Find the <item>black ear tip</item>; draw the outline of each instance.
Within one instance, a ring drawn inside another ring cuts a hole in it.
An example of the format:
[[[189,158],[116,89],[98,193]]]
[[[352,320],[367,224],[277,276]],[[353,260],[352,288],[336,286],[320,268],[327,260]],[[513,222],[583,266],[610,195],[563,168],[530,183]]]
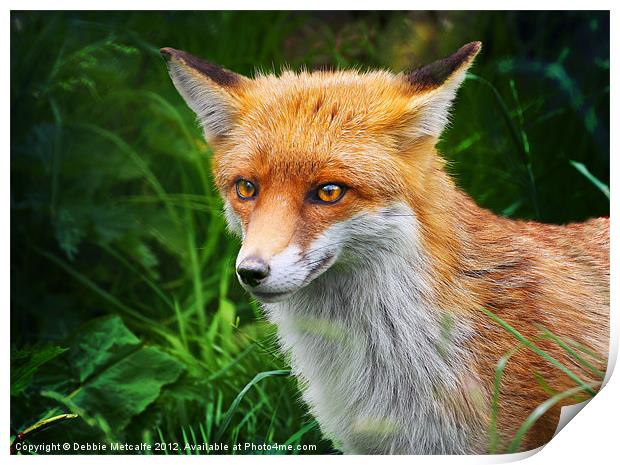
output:
[[[482,42],[478,41],[474,41],[467,44],[461,47],[461,50],[467,53],[467,55],[474,55],[478,53],[481,50],[482,46]]]
[[[169,47],[165,47],[160,49],[160,53],[166,60],[170,59],[177,54],[178,54],[179,51]]]
[[[161,54],[167,62],[168,66],[174,65],[184,69],[186,71],[191,70],[201,74],[217,84],[224,87],[232,86],[241,83],[244,78],[236,73],[225,69],[206,60],[194,56],[187,52],[168,47],[160,48]]]
[[[451,55],[427,65],[409,72],[406,75],[407,80],[417,91],[421,91],[436,88],[440,86],[456,71],[470,63],[480,50],[482,46],[482,42],[476,41],[464,45]]]

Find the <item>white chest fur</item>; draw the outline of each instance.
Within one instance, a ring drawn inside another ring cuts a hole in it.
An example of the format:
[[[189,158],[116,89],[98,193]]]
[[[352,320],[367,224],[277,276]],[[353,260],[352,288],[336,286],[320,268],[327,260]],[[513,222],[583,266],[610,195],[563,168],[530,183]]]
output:
[[[343,241],[341,256],[335,265],[285,302],[264,305],[267,315],[277,325],[281,346],[291,354],[291,364],[302,385],[303,396],[324,432],[346,453],[471,453],[475,450],[484,426],[479,418],[464,414],[459,405],[468,394],[466,386],[475,385],[475,376],[468,371],[469,354],[462,348],[471,333],[467,322],[451,318],[449,313],[434,307],[426,256],[420,249],[415,218],[409,208],[401,204],[372,215],[366,214],[339,225],[322,237],[321,242],[332,240]]]

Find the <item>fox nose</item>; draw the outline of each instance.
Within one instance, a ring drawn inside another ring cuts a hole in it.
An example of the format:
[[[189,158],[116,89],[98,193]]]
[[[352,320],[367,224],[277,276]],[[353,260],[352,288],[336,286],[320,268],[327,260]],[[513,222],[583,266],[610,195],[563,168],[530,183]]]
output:
[[[254,257],[247,257],[237,266],[237,273],[242,281],[249,286],[255,287],[264,279],[269,275],[270,268],[266,262],[260,258]]]

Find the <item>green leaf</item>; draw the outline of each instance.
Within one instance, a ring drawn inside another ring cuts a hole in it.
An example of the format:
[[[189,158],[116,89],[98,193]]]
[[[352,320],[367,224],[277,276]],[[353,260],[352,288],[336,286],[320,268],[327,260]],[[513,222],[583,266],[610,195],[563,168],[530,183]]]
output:
[[[83,382],[96,371],[112,363],[117,359],[136,349],[140,341],[123,323],[121,318],[115,314],[91,321],[81,329],[79,335],[74,339],[69,356],[71,364],[77,372],[79,381]]]
[[[81,328],[72,345],[69,355],[69,360],[79,379],[80,386],[67,396],[57,395],[55,398],[86,418],[101,418],[109,429],[117,433],[123,430],[134,416],[141,413],[160,396],[162,387],[177,380],[185,368],[183,364],[167,353],[154,347],[145,347],[137,336],[126,327],[119,316],[113,315],[93,320]]]
[[[19,349],[15,347],[11,347],[11,396],[17,396],[26,389],[30,384],[34,375],[40,367],[54,358],[66,351],[68,349],[53,345],[26,347]]]
[[[184,369],[183,365],[170,355],[154,347],[143,347],[117,361],[102,372],[96,374],[94,378],[80,389],[71,399],[74,403],[92,416],[98,414],[102,416],[113,431],[118,432],[124,429],[134,416],[141,413],[153,402],[159,397],[163,386],[176,381]]]

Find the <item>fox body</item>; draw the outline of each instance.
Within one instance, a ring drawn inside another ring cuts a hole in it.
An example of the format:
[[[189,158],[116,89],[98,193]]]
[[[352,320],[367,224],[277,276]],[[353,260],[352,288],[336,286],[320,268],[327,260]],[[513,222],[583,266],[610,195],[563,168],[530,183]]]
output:
[[[575,386],[574,380],[528,349],[518,348],[518,341],[480,310],[486,307],[528,338],[535,338],[542,327],[606,356],[608,348],[609,274],[609,220],[604,218],[563,226],[511,220],[482,209],[452,183],[434,146],[446,124],[450,105],[481,44],[471,42],[447,58],[405,74],[348,71],[284,72],[280,76],[260,75],[251,80],[175,49],[162,49],[175,86],[195,113],[214,152],[213,170],[230,229],[243,239],[236,265],[242,285],[263,304],[267,317],[277,325],[280,344],[291,356],[291,364],[302,385],[303,396],[325,434],[347,453],[484,453],[488,450],[495,369],[501,357],[515,349],[502,377],[496,421],[501,441],[511,438],[528,415],[549,396],[534,377],[541,376],[552,390],[563,391]],[[522,441],[522,450],[541,446],[553,436],[559,416],[559,404],[540,418]],[[555,344],[543,339],[538,345],[585,380],[594,378]],[[593,359],[591,363],[604,372],[606,362]]]

